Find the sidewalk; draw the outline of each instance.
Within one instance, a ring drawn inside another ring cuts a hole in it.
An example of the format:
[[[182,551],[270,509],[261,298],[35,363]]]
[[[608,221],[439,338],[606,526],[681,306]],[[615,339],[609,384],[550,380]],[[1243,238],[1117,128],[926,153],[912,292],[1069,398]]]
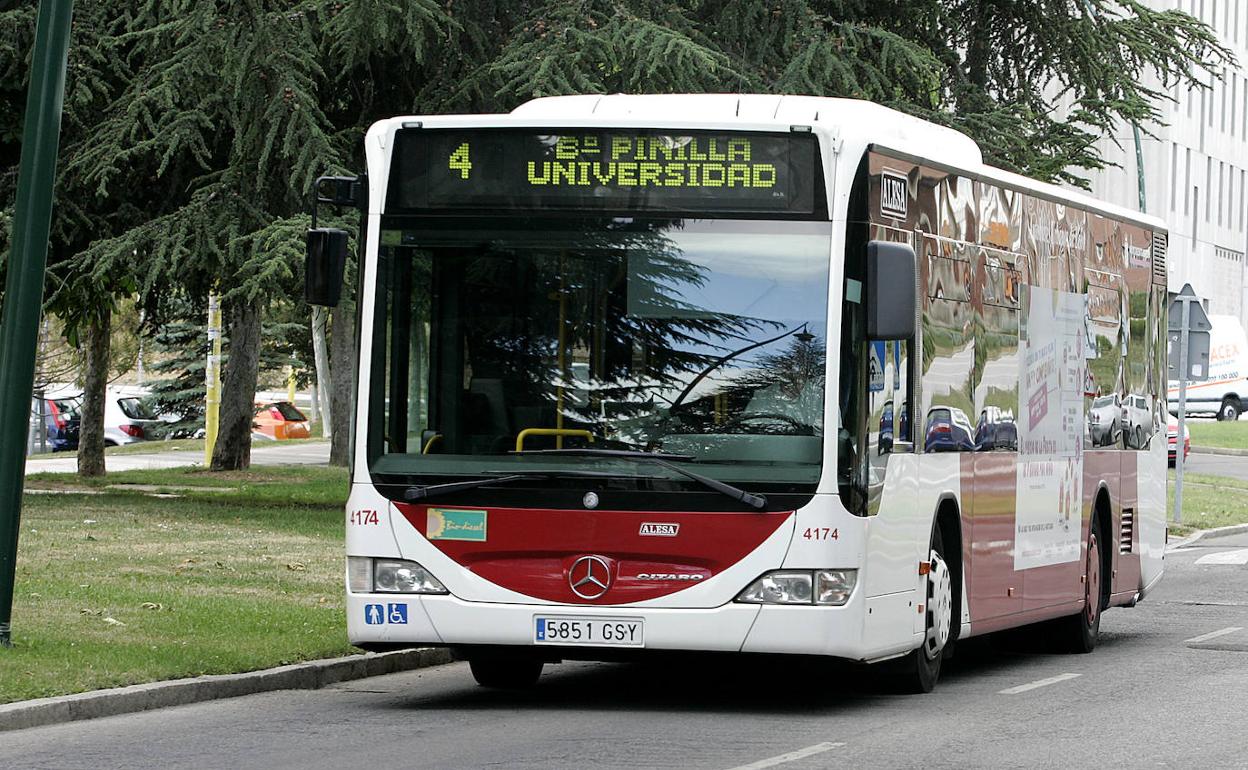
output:
[[[238,674],[204,676],[86,692],[77,694],[0,704],[0,732],[122,714],[278,690],[299,689],[318,689],[335,683],[450,663],[452,658],[448,650],[421,648],[380,654],[368,653],[335,659],[315,661]]]
[[[1190,453],[1216,454],[1220,455],[1243,456],[1248,456],[1248,448],[1238,449],[1192,445]]]
[[[253,445],[251,456],[252,465],[328,465],[330,444],[327,440],[284,445],[276,442],[271,444]],[[168,468],[203,464],[203,452],[183,450],[157,451],[151,453],[106,455],[106,470],[110,472],[127,470]],[[73,473],[77,471],[77,457],[40,457],[27,459],[25,470],[26,475],[43,472]],[[160,445],[153,441],[153,449],[158,450]]]

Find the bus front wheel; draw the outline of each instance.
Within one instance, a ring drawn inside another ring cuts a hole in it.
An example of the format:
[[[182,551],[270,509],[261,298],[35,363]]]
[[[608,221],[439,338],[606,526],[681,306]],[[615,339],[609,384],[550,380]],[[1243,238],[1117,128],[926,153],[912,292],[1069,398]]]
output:
[[[927,693],[932,691],[939,677],[945,650],[951,639],[953,619],[953,583],[952,574],[946,560],[943,540],[939,526],[933,529],[930,551],[924,611],[925,621],[925,633],[923,644],[900,661],[896,676],[897,683],[903,691],[913,693]]]
[[[537,683],[544,666],[544,661],[528,659],[485,658],[469,660],[471,672],[478,685],[488,688],[518,690],[532,687]]]

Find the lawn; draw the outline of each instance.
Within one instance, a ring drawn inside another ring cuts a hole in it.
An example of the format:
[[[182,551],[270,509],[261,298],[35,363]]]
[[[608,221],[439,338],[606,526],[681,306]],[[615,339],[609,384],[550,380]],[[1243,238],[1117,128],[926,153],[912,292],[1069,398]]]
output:
[[[1171,535],[1184,536],[1200,529],[1209,529],[1224,526],[1248,523],[1248,482],[1226,477],[1184,473],[1182,525],[1170,523],[1169,528]],[[1171,469],[1169,476],[1167,511],[1172,520],[1175,472]]]
[[[1231,422],[1223,421],[1190,420],[1185,422],[1193,446],[1238,449],[1248,450],[1248,420],[1243,420]]]
[[[13,621],[14,649],[0,651],[0,702],[203,674],[236,672],[349,653],[343,615],[343,504],[348,491],[345,470],[301,467],[222,473],[185,469],[122,472],[85,484],[69,474],[40,474],[27,480],[27,489],[96,491],[103,494],[26,494],[21,528]]]

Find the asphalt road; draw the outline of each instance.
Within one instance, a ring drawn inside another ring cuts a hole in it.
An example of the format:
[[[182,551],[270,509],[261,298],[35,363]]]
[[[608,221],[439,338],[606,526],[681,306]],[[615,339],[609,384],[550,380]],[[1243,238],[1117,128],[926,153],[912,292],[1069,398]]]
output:
[[[279,442],[253,444],[251,459],[252,465],[277,465],[328,464],[329,441],[316,441],[287,444]],[[203,451],[162,450],[160,442],[152,442],[152,453],[142,453],[106,455],[105,461],[107,472],[140,469],[154,469],[203,464]],[[27,475],[40,472],[77,472],[77,459],[73,456],[60,457],[46,455],[28,459],[25,471]]]
[[[1053,655],[1034,642],[965,644],[931,696],[894,695],[881,688],[871,669],[840,669],[807,661],[779,664],[736,657],[671,665],[572,663],[549,667],[536,689],[515,695],[476,688],[464,663],[353,682],[316,691],[280,692],[4,734],[0,741],[0,766],[29,768],[200,767],[329,768],[725,768],[939,767],[1248,767],[1248,539],[1247,535],[1214,540],[1168,555],[1168,574],[1156,591],[1135,609],[1111,609],[1103,618],[1101,644],[1092,655]]]
[[[1195,453],[1190,453],[1187,458],[1184,465],[1185,474],[1189,473],[1224,476],[1248,481],[1248,456],[1241,456]]]

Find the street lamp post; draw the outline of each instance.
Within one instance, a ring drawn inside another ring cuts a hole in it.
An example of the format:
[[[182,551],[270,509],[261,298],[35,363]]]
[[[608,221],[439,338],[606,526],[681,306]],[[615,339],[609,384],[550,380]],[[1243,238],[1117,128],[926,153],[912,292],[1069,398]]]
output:
[[[26,443],[49,235],[52,201],[72,11],[72,0],[42,0],[39,8],[24,126],[12,238],[0,331],[0,646],[11,647],[11,615],[23,485]]]

